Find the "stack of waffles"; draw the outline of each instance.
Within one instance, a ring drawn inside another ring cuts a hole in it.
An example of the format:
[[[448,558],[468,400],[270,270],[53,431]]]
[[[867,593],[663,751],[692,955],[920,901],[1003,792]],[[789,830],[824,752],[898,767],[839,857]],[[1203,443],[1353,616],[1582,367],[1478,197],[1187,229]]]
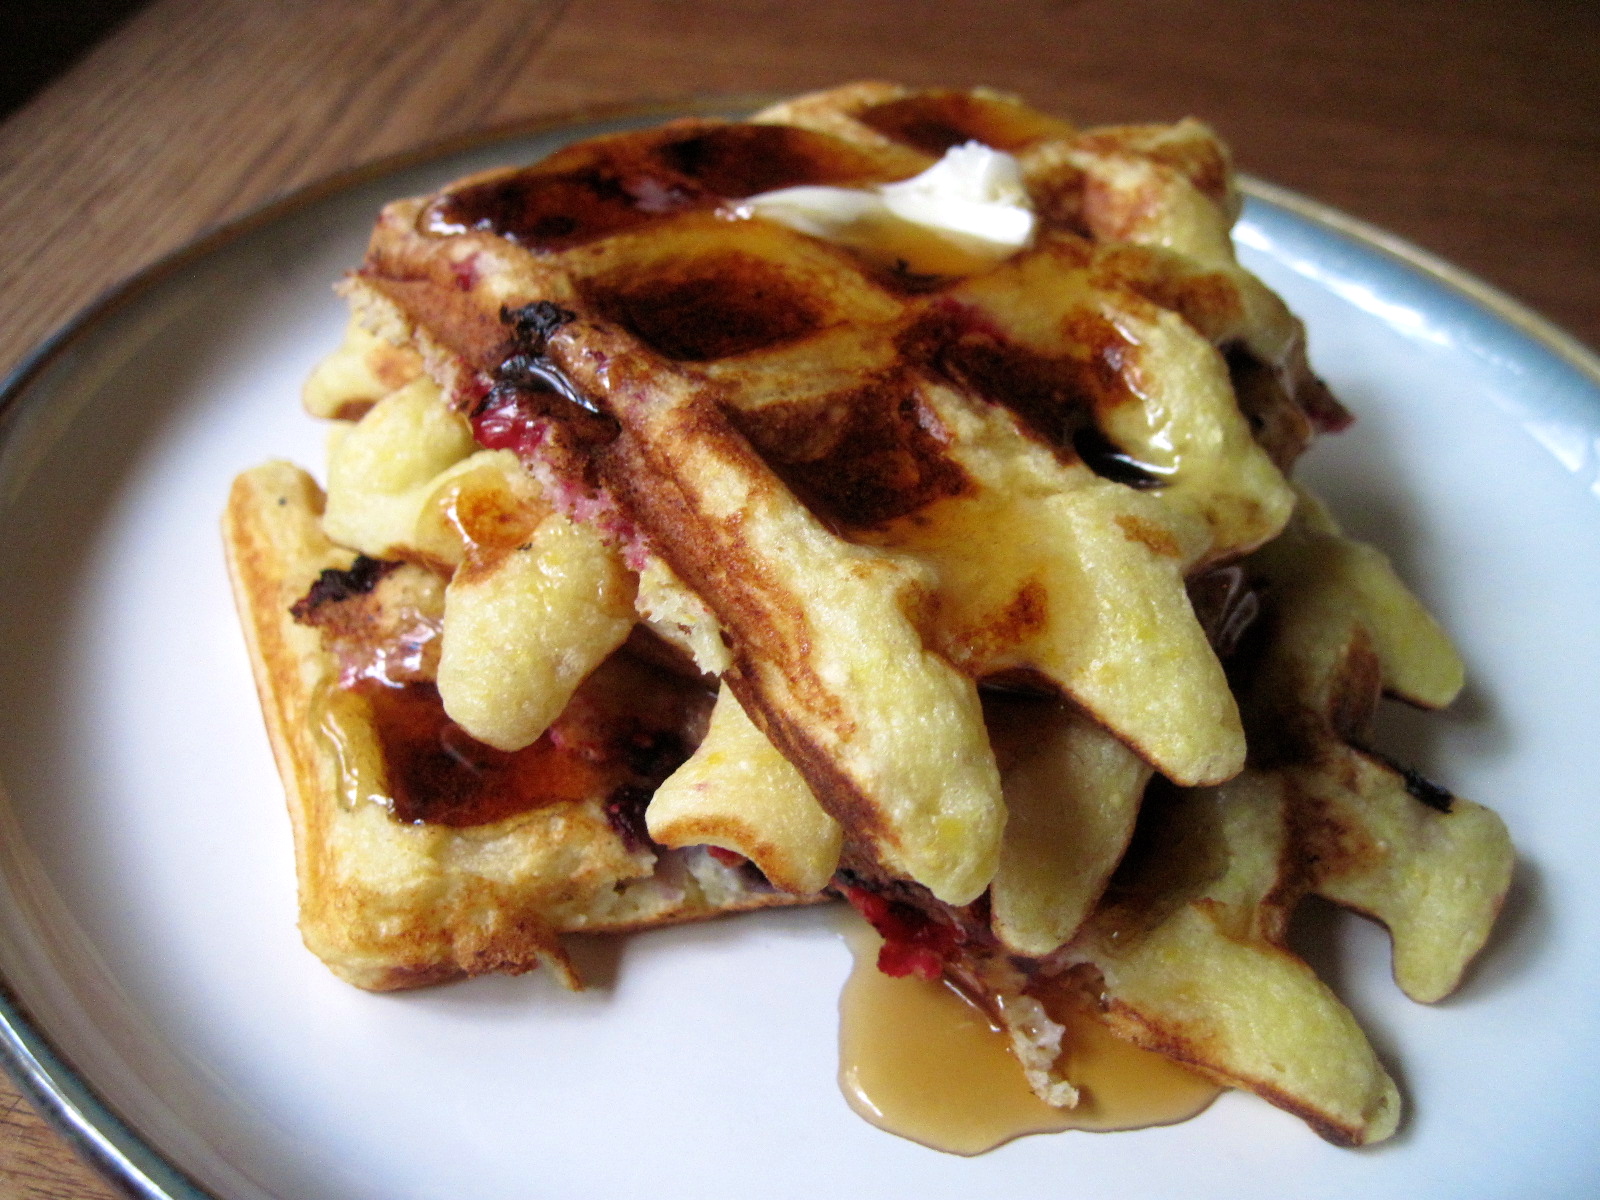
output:
[[[1396,1128],[1399,1094],[1345,1006],[1284,943],[1290,913],[1312,893],[1380,920],[1391,932],[1397,983],[1421,1002],[1448,994],[1485,940],[1509,882],[1513,854],[1500,820],[1371,749],[1381,696],[1435,709],[1462,687],[1459,658],[1380,553],[1345,537],[1322,505],[1287,477],[1309,442],[1350,419],[1308,368],[1301,324],[1232,254],[1237,198],[1225,149],[1201,123],[1080,130],[1002,95],[859,84],[777,105],[746,122],[688,120],[575,144],[530,167],[492,172],[384,209],[364,263],[343,285],[354,312],[344,345],[309,380],[307,407],[332,422],[326,495],[299,469],[275,463],[240,476],[224,523],[265,709],[294,814],[304,937],[335,971],[361,987],[394,988],[546,964],[577,984],[561,935],[644,926],[843,894],[884,933],[883,968],[953,980],[1004,1025],[1030,1085],[1052,1105],[1077,1102],[1061,1045],[1065,1010],[1269,1100],[1344,1145],[1382,1139]],[[979,152],[1010,189],[1022,237],[898,215],[876,202]]]

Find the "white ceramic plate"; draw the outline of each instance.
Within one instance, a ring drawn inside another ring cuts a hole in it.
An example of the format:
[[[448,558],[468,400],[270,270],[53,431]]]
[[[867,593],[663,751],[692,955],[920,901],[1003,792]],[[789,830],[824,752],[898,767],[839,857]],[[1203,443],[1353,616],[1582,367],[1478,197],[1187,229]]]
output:
[[[1412,1114],[1394,1142],[1365,1152],[1338,1151],[1254,1097],[1230,1093],[1193,1123],[1135,1134],[1030,1137],[972,1161],[948,1157],[879,1132],[851,1115],[835,1086],[836,1000],[849,958],[825,911],[786,912],[637,937],[619,944],[611,983],[571,996],[541,974],[380,998],[336,982],[298,943],[289,832],[227,588],[215,529],[230,477],[269,456],[320,464],[321,432],[297,407],[301,378],[339,338],[344,312],[328,285],[357,260],[379,203],[498,161],[525,159],[626,121],[566,127],[444,157],[296,203],[187,255],[90,313],[12,382],[0,413],[0,775],[10,800],[0,835],[0,1004],[14,1067],[113,1172],[140,1194],[293,1200],[501,1200],[522,1196],[1001,1197],[1431,1198],[1592,1196],[1600,1179],[1600,871],[1594,868],[1600,771],[1600,369],[1593,358],[1514,305],[1370,230],[1270,188],[1256,187],[1238,235],[1245,259],[1309,321],[1315,362],[1361,421],[1314,451],[1304,470],[1357,534],[1382,544],[1461,643],[1473,683],[1452,714],[1399,721],[1397,737],[1426,771],[1505,815],[1523,859],[1500,932],[1459,996],[1433,1009],[1409,1004],[1389,982],[1384,936],[1353,919],[1322,928],[1318,952],[1402,1084]]]

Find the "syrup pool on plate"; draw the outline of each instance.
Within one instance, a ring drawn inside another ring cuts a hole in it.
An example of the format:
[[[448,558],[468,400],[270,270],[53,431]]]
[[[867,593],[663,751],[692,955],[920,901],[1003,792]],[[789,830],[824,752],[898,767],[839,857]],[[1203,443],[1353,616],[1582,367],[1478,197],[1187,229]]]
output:
[[[849,1104],[863,1118],[882,1129],[941,1151],[965,1155],[981,1154],[1019,1136],[1073,1129],[1104,1131],[1135,1129],[1180,1122],[1200,1113],[1220,1093],[1220,1087],[1176,1063],[1114,1037],[1097,1020],[1052,1010],[1052,1016],[1067,1025],[1068,1076],[1081,1091],[1076,1109],[1054,1109],[1033,1095],[1001,1032],[985,1012],[948,983],[886,976],[875,967],[881,939],[851,913],[845,930],[855,964],[841,996],[840,1085]]]

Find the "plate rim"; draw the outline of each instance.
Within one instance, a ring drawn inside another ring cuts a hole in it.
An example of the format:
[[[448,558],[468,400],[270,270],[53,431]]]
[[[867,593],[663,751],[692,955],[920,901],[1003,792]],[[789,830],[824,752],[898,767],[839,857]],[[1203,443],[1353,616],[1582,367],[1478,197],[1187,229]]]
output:
[[[79,343],[93,336],[108,319],[184,269],[277,222],[325,200],[390,175],[454,155],[567,129],[577,130],[611,121],[751,112],[782,97],[762,91],[588,105],[444,137],[326,175],[212,226],[106,288],[32,347],[0,381],[0,447],[12,437],[16,417],[35,382]],[[111,1186],[139,1200],[222,1200],[173,1163],[114,1108],[56,1046],[0,970],[0,1064],[37,1113]],[[1478,276],[1409,241],[1334,206],[1246,173],[1235,176],[1241,193],[1368,250],[1450,292],[1560,360],[1600,393],[1600,355],[1557,323]],[[0,804],[10,805],[0,780]]]

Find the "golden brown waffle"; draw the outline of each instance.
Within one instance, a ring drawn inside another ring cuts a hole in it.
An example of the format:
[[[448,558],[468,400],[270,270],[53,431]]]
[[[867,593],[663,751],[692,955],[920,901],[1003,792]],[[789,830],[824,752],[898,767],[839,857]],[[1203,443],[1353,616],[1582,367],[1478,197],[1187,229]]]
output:
[[[1315,894],[1383,922],[1393,938],[1395,981],[1415,1001],[1438,1001],[1450,992],[1484,943],[1509,885],[1515,855],[1498,816],[1407,771],[1367,748],[1382,693],[1431,709],[1450,702],[1462,684],[1462,665],[1442,632],[1373,549],[1344,538],[1315,497],[1304,493],[1291,528],[1244,563],[1265,608],[1235,663],[1252,749],[1252,766],[1222,788],[1164,792],[1146,803],[1141,835],[1102,906],[1058,962],[1092,970],[1096,1004],[1109,1024],[1131,1040],[1202,1067],[1228,1083],[1249,1088],[1302,1116],[1330,1140],[1355,1145],[1390,1136],[1399,1117],[1399,1093],[1346,1008],[1284,944],[1289,918],[1304,895]]]
[[[350,552],[405,563],[382,586],[436,605],[438,643],[415,666],[455,722],[506,754],[534,747],[638,651],[720,683],[703,739],[653,793],[644,819],[666,857],[576,874],[656,896],[655,864],[715,847],[744,856],[785,893],[810,897],[831,880],[880,926],[895,970],[946,974],[990,1007],[1042,1098],[1071,1105],[1077,1092],[1060,1067],[1060,1005],[1087,1009],[1118,1034],[1295,1111],[1331,1140],[1353,1145],[1392,1133],[1399,1095],[1348,1011],[1283,944],[1290,912],[1313,892],[1384,921],[1394,936],[1397,980],[1414,999],[1442,997],[1483,943],[1510,877],[1511,849],[1497,818],[1395,766],[1367,746],[1379,692],[1437,707],[1461,685],[1450,646],[1376,553],[1346,539],[1284,476],[1313,437],[1349,419],[1307,368],[1302,330],[1279,299],[1235,263],[1228,233],[1238,207],[1226,151],[1199,122],[1080,131],[1001,95],[860,84],[786,102],[744,123],[693,120],[577,144],[527,168],[491,172],[385,208],[362,268],[346,283],[357,324],[307,388],[308,407],[336,421],[321,530]],[[751,196],[800,185],[867,189],[916,175],[969,139],[1014,155],[1037,225],[1026,248],[998,260],[915,228],[831,241],[755,215]],[[410,628],[396,603],[320,620],[325,674],[364,630],[394,648]],[[773,900],[735,890],[642,910],[638,924]],[[518,888],[561,890],[558,867],[529,859]],[[554,953],[547,895],[532,957]],[[491,924],[513,902],[498,894],[470,917]]]
[[[844,831],[845,856],[923,884],[944,901],[966,904],[985,890],[999,862],[1005,813],[974,684],[997,675],[1045,682],[1168,777],[1187,785],[1223,781],[1243,764],[1244,740],[1227,682],[1184,593],[1187,576],[1269,540],[1288,517],[1293,495],[1236,401],[1232,378],[1244,377],[1281,464],[1336,410],[1305,371],[1299,324],[1233,260],[1226,235],[1234,207],[1224,151],[1200,125],[1075,132],[1003,98],[863,85],[769,110],[752,125],[691,121],[581,144],[527,169],[492,174],[386,209],[351,293],[368,324],[400,344],[418,344],[458,410],[475,414],[480,440],[510,447],[573,507],[610,512],[620,535],[659,558],[711,611],[732,658],[722,678]],[[984,133],[1017,154],[1042,223],[1034,245],[996,270],[968,278],[914,275],[763,220],[737,219],[739,199],[793,183],[862,184],[903,177],[931,164],[929,129],[943,124],[953,137]]]
[[[561,941],[563,933],[623,931],[802,901],[703,851],[661,853],[607,811],[638,773],[616,755],[569,748],[586,726],[602,748],[616,726],[674,733],[695,708],[702,689],[627,656],[617,656],[592,675],[567,717],[568,749],[543,742],[520,756],[496,755],[455,733],[452,744],[469,765],[448,775],[437,761],[444,720],[428,690],[442,579],[421,568],[390,563],[377,580],[348,575],[355,554],[328,541],[321,526],[322,492],[303,471],[278,462],[246,472],[235,482],[223,522],[229,562],[269,732],[288,796],[297,859],[301,931],[308,947],[345,980],[373,991],[412,988],[484,973],[521,973],[545,963],[570,987],[582,983]],[[338,646],[403,659],[383,667],[393,685],[366,691],[338,686],[353,661]],[[302,623],[292,613],[320,579],[342,582],[320,625]],[[469,778],[486,786],[442,797],[440,784]]]

